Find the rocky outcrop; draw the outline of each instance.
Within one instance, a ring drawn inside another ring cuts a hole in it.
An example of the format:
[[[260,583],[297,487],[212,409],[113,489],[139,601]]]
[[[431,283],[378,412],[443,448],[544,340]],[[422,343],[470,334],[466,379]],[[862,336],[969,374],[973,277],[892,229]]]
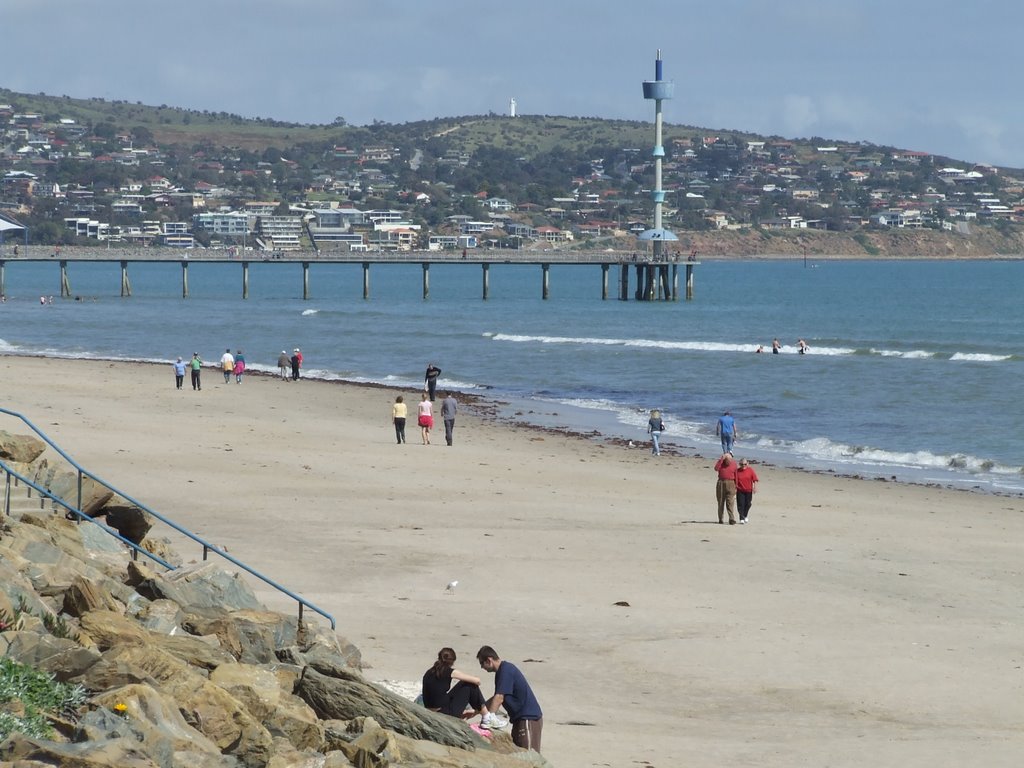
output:
[[[990,258],[996,256],[1021,258],[1024,253],[1024,234],[1014,232],[1003,234],[990,227],[978,227],[968,235],[931,229],[866,229],[844,232],[809,230],[747,228],[738,230],[712,231],[678,231],[679,242],[677,248],[684,257],[695,249],[698,260],[706,258],[722,259],[735,258],[784,257],[799,258],[805,256],[819,258],[827,257],[897,259]],[[625,246],[628,251],[634,246]]]
[[[503,732],[484,739],[460,720],[440,715],[370,683],[361,675],[359,649],[322,625],[266,610],[243,578],[211,561],[169,571],[132,557],[125,546],[91,522],[71,522],[58,512],[39,510],[0,523],[0,654],[53,674],[59,681],[82,685],[90,693],[86,705],[73,713],[53,713],[53,738],[44,740],[13,733],[0,746],[0,760],[3,764],[159,768],[337,767],[506,768],[549,765],[539,754],[517,749]],[[170,563],[181,561],[167,543],[151,539],[150,522],[122,505],[115,512],[131,522],[119,529],[125,537],[159,545]],[[48,483],[61,476],[33,454],[35,447],[0,436],[0,449],[28,460]]]
[[[42,454],[46,448],[46,444],[37,438],[26,435],[15,435],[0,429],[0,460],[11,463],[28,465]]]

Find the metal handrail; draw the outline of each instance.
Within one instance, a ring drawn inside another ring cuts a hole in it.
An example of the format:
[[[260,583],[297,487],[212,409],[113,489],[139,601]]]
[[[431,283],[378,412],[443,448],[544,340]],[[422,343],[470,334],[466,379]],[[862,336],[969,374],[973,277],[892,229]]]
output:
[[[54,504],[59,505],[65,509],[67,514],[74,514],[79,520],[85,520],[94,524],[132,549],[134,560],[140,554],[162,565],[170,570],[175,570],[175,566],[123,536],[116,530],[90,516],[69,504],[59,497],[7,465],[4,461],[0,459],[0,467],[6,474],[6,488],[4,508],[4,516],[10,516],[10,481],[11,477],[37,491],[41,497],[49,498]]]
[[[8,486],[12,475],[60,505],[79,520],[86,520],[94,523],[132,548],[133,554],[140,553],[172,570],[178,569],[145,549],[124,538],[112,529],[96,520],[81,510],[82,500],[82,480],[87,477],[203,547],[203,561],[210,551],[230,562],[279,592],[296,601],[299,606],[298,615],[300,624],[303,617],[303,609],[307,608],[329,620],[332,630],[336,630],[336,621],[332,615],[214,545],[110,484],[81,466],[28,419],[20,413],[0,407],[0,412],[19,419],[78,472],[77,491],[77,502],[73,505],[58,497],[17,472],[0,459],[0,466],[8,475]],[[9,515],[9,489],[4,511]]]

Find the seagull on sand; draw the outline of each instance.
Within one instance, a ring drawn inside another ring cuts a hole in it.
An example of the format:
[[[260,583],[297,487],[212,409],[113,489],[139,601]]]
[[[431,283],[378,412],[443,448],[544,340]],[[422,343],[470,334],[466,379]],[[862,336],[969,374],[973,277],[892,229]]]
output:
[[[448,583],[445,590],[446,594],[454,594],[456,588],[458,584],[458,580],[454,580]]]

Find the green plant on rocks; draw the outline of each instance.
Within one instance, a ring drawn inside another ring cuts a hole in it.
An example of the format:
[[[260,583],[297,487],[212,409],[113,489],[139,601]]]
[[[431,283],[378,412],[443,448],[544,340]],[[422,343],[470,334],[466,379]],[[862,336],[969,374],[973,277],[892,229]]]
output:
[[[82,686],[56,682],[53,676],[4,657],[0,662],[0,740],[6,739],[12,732],[17,731],[34,738],[51,738],[53,731],[47,716],[73,717],[76,709],[85,702],[87,693]]]

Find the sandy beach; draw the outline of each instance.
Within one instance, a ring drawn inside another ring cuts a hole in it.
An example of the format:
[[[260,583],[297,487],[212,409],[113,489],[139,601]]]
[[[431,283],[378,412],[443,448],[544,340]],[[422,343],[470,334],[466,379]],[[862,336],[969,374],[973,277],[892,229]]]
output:
[[[389,413],[396,391],[374,387],[250,376],[240,386],[204,369],[203,392],[175,391],[171,365],[0,357],[5,407],[23,413],[88,469],[334,614],[341,634],[360,647],[370,680],[416,681],[445,644],[457,649],[460,669],[476,673],[475,650],[486,642],[525,671],[545,711],[544,753],[556,768],[592,766],[1018,765],[1024,741],[1024,646],[1021,642],[1024,499],[757,467],[762,483],[747,526],[717,525],[712,461],[544,432],[495,421],[483,407],[461,407],[453,447],[444,446],[443,429],[424,447],[411,418],[407,445],[396,446]],[[269,606],[292,613],[295,604],[265,589],[256,589]],[[175,542],[187,560],[202,552]],[[6,416],[0,428],[23,432]],[[419,396],[406,390],[411,413]]]

